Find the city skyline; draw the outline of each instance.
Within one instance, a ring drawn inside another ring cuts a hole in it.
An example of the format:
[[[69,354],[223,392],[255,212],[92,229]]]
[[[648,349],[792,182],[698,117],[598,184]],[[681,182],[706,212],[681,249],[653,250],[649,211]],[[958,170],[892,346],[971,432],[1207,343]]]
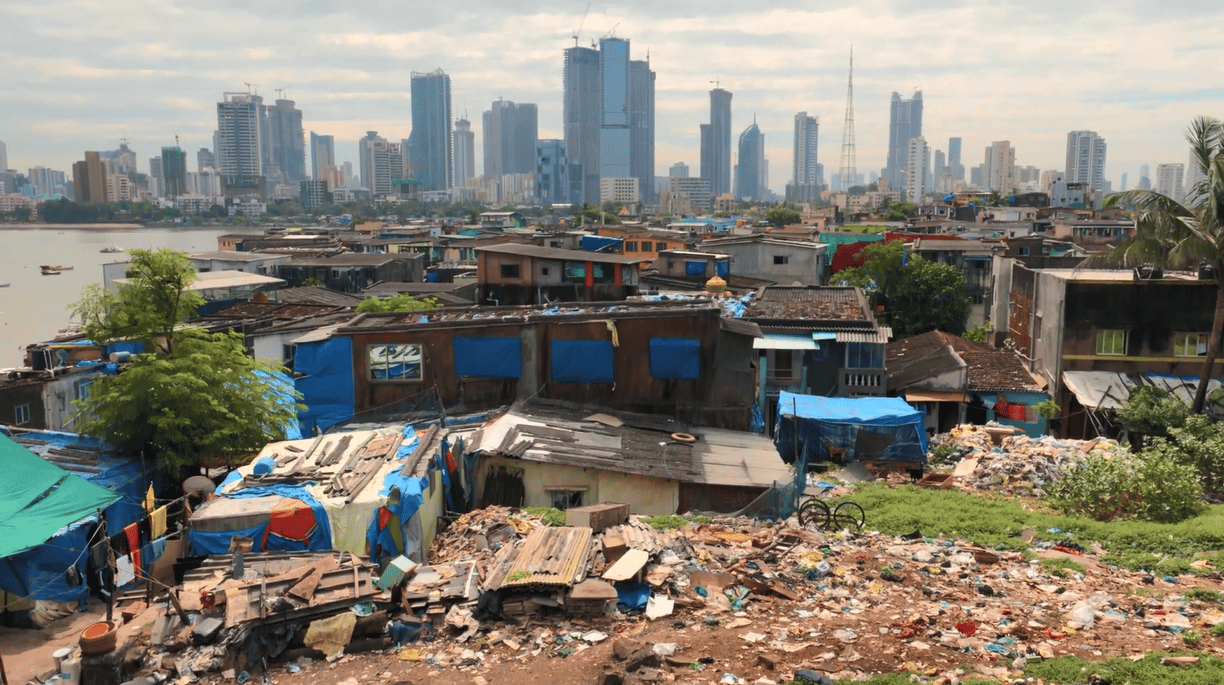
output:
[[[1043,1],[1016,11],[956,5],[912,7],[878,2],[827,12],[775,5],[764,11],[734,3],[621,3],[593,7],[584,23],[580,5],[544,2],[525,9],[490,4],[461,9],[427,8],[410,19],[380,11],[377,31],[369,28],[376,4],[359,2],[340,8],[312,2],[296,8],[294,17],[274,16],[261,2],[212,7],[133,0],[122,14],[92,3],[64,0],[0,9],[0,15],[13,30],[7,49],[13,66],[9,116],[0,125],[0,139],[8,144],[9,166],[21,171],[38,165],[67,172],[86,150],[113,150],[124,137],[144,162],[179,135],[184,150],[210,146],[218,96],[251,82],[268,103],[277,87],[303,112],[303,129],[336,137],[336,161],[356,161],[357,140],[369,129],[397,141],[411,134],[409,72],[442,69],[452,77],[454,112],[478,111],[496,98],[539,103],[540,138],[562,138],[562,55],[579,26],[580,47],[610,33],[633,40],[635,56],[648,54],[657,79],[656,171],[679,161],[698,167],[698,125],[707,120],[710,80],[735,94],[735,109],[756,113],[775,169],[790,167],[793,115],[797,111],[841,122],[849,43],[855,43],[857,168],[865,175],[886,165],[889,95],[924,91],[923,133],[930,142],[961,136],[968,151],[980,151],[995,140],[1011,140],[1019,165],[1061,170],[1068,131],[1094,130],[1110,144],[1104,177],[1118,187],[1122,172],[1186,160],[1183,130],[1195,115],[1224,113],[1221,52],[1209,28],[1224,10],[1182,3],[1186,11],[1129,4],[1077,9],[1077,22],[1042,20],[1063,17],[1061,6]],[[816,41],[782,27],[838,25],[838,41]],[[838,122],[822,127],[820,146],[836,150],[843,131]],[[940,36],[929,50],[913,51],[907,38]],[[781,194],[790,174],[773,173],[769,188]],[[1145,44],[1143,51],[1115,51],[1107,45]],[[1183,76],[1183,61],[1206,66]],[[972,152],[961,163],[979,164]]]

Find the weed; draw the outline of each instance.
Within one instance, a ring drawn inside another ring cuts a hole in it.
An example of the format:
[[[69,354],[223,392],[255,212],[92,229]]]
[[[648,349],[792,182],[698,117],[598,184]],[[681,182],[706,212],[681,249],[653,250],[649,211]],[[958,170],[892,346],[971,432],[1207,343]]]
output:
[[[526,579],[532,574],[528,571],[520,569],[512,572],[508,574],[505,580],[506,583],[511,583]]]
[[[1043,558],[1038,561],[1038,565],[1042,567],[1045,571],[1059,578],[1065,578],[1073,572],[1078,573],[1083,573],[1085,569],[1082,565],[1069,558],[1063,557],[1057,557],[1055,558]]]
[[[1091,663],[1075,657],[1064,656],[1029,664],[1025,671],[1026,677],[1044,679],[1047,683],[1062,684],[1081,684],[1087,681],[1090,674],[1097,674],[1102,682],[1123,683],[1130,685],[1214,685],[1224,681],[1224,659],[1210,654],[1197,654],[1200,658],[1199,664],[1192,666],[1164,666],[1160,661],[1167,653],[1152,653],[1137,661],[1121,657],[1098,663]]]
[[[564,526],[565,522],[565,512],[556,508],[546,507],[527,507],[522,509],[523,512],[538,518],[547,526],[555,527]]]
[[[1224,594],[1217,591],[1206,588],[1192,588],[1183,593],[1184,597],[1194,600],[1211,601],[1219,602],[1224,600]]]
[[[1209,633],[1214,637],[1224,637],[1224,623],[1219,623],[1211,627]]]
[[[1186,646],[1192,648],[1197,647],[1201,642],[1201,637],[1194,629],[1181,633],[1181,639]]]
[[[707,523],[711,520],[708,516],[700,515],[687,516],[675,515],[661,515],[646,518],[645,522],[653,528],[657,530],[670,530],[679,528],[696,523]]]

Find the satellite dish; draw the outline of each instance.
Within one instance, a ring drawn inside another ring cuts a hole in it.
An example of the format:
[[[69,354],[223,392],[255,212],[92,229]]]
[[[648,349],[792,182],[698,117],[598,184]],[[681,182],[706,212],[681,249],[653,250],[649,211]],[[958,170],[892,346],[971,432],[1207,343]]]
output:
[[[210,494],[214,492],[216,488],[215,483],[210,479],[201,475],[197,475],[186,479],[183,483],[183,489],[185,494]]]

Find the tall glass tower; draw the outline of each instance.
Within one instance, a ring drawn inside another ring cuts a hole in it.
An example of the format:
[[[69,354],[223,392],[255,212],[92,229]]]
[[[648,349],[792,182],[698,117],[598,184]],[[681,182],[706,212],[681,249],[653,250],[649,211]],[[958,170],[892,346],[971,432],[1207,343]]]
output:
[[[907,168],[909,147],[909,140],[922,136],[922,123],[923,101],[921,91],[916,91],[912,98],[904,99],[896,92],[892,93],[890,112],[889,147],[887,164],[883,171],[883,176],[893,190],[906,186],[906,174],[903,170]]]
[[[412,72],[411,77],[411,103],[412,125],[407,156],[411,166],[410,176],[421,181],[420,189],[427,191],[449,190],[454,184],[454,172],[452,152],[452,110],[450,77],[440,69],[427,73]]]

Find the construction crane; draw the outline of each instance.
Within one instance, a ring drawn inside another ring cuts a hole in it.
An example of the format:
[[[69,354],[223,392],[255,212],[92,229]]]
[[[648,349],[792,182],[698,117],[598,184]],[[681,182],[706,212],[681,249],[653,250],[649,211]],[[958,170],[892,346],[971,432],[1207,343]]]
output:
[[[246,85],[248,89],[248,95],[252,95],[252,88],[256,89],[258,88],[257,84],[247,83],[249,82],[244,82],[244,85]],[[256,92],[257,94],[257,89]]]
[[[281,100],[286,99],[285,94],[288,89],[278,88],[274,89],[277,94],[277,100]]]
[[[578,44],[579,36],[580,32],[584,24],[591,5],[592,4],[588,2],[581,21],[578,27],[572,35],[576,48]]]
[[[181,147],[179,137],[176,133],[175,138],[175,146],[177,147]]]
[[[714,84],[717,90],[720,86],[720,80],[715,79],[717,80],[712,80],[708,82]]]

